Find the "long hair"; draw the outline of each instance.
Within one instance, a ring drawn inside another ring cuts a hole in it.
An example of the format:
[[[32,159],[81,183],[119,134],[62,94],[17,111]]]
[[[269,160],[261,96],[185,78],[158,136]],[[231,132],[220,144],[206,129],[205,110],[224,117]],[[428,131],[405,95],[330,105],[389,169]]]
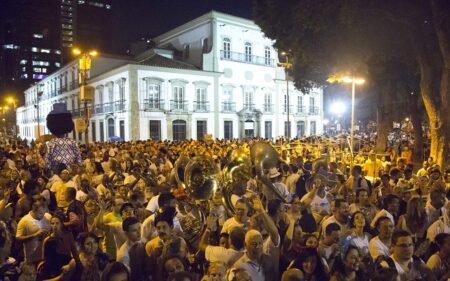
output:
[[[407,208],[405,216],[405,220],[408,227],[412,232],[416,232],[420,230],[426,225],[427,221],[427,215],[424,207],[421,198],[415,196],[411,198],[410,199],[407,204]]]
[[[330,275],[333,275],[337,273],[338,275],[345,276],[345,262],[344,262],[351,250],[356,250],[359,254],[359,250],[356,246],[350,245],[345,251],[342,256],[337,257],[330,272]],[[355,272],[356,277],[355,280],[365,280],[368,278],[365,278],[361,269],[360,269]]]
[[[304,272],[303,264],[307,259],[311,257],[315,257],[316,259],[316,266],[314,270],[313,274],[316,278],[316,280],[328,280],[328,277],[326,273],[324,265],[320,256],[315,248],[305,248],[294,262],[294,264],[292,267],[302,270]]]

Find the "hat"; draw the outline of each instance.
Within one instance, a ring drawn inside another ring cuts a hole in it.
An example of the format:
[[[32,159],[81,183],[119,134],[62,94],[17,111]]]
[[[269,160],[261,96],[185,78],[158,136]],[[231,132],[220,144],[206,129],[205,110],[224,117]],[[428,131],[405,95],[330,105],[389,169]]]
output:
[[[74,129],[74,126],[71,113],[67,109],[65,103],[53,103],[53,109],[47,116],[46,121],[47,127],[51,133],[58,136],[66,134],[70,132]]]
[[[281,175],[281,174],[278,170],[278,168],[274,167],[270,169],[269,172],[269,177],[271,178],[275,178]]]

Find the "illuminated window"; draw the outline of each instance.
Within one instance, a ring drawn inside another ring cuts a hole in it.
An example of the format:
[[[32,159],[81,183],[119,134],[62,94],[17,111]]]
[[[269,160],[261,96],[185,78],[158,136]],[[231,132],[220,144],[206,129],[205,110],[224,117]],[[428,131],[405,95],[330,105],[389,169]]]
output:
[[[61,65],[59,62],[55,62],[55,66],[58,67],[62,66]]]
[[[55,54],[61,54],[61,51],[59,50],[55,50]]]
[[[31,50],[33,52],[39,52],[39,49],[35,47],[32,47]]]
[[[44,53],[50,53],[50,50],[48,49],[41,49],[41,52]]]
[[[106,9],[111,9],[111,5],[107,4],[105,5]]]
[[[33,34],[33,38],[38,38],[39,39],[43,38],[43,35],[41,34]]]
[[[26,72],[26,67],[22,67],[22,72]]]
[[[42,71],[42,69],[40,68],[33,68],[33,71],[37,73],[41,73]]]
[[[21,60],[20,63],[22,65],[26,65],[27,64],[27,60]]]
[[[46,68],[42,68],[42,73],[47,73],[47,69]]]

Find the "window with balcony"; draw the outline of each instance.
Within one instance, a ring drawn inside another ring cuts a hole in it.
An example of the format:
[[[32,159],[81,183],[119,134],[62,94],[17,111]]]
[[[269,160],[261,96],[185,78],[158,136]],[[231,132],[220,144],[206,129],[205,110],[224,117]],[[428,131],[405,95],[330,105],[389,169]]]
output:
[[[235,105],[233,101],[233,87],[229,86],[223,88],[222,103],[222,111],[227,112],[231,112],[235,111]]]
[[[119,135],[122,140],[125,140],[125,122],[124,120],[120,120],[119,123]]]
[[[146,108],[149,109],[161,109],[161,88],[160,84],[150,83],[147,84],[146,103]]]
[[[245,89],[244,92],[244,109],[249,110],[254,110],[254,94],[252,89]]]
[[[176,110],[183,110],[184,108],[184,87],[182,86],[174,86],[173,89],[173,109]]]
[[[272,94],[270,93],[265,93],[264,98],[264,112],[273,112],[272,98]]]
[[[223,58],[228,59],[232,58],[231,57],[231,40],[228,38],[224,38],[223,41]]]
[[[302,96],[298,96],[297,99],[297,113],[302,113],[304,112],[303,103],[303,98]]]
[[[267,65],[271,65],[271,51],[270,47],[265,47],[264,51],[265,57],[264,56],[265,60],[265,64]]]
[[[246,42],[244,45],[245,49],[245,60],[246,62],[250,62],[251,64],[252,60],[252,44],[250,42]]]
[[[205,87],[201,87],[196,89],[196,95],[195,110],[198,111],[206,111],[208,110],[207,105],[207,90]]]
[[[92,141],[96,141],[96,123],[97,122],[93,121],[91,123],[91,135]]]

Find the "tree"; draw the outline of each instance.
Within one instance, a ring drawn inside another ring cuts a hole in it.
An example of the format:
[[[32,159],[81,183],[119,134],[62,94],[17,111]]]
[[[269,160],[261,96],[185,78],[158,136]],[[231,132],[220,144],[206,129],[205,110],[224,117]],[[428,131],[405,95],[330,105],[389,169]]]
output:
[[[449,136],[450,70],[450,1],[443,0],[399,0],[395,1],[383,0],[376,1],[364,0],[343,0],[327,1],[305,0],[255,0],[255,20],[269,37],[276,39],[275,46],[282,50],[291,49],[294,61],[293,76],[296,80],[296,86],[305,92],[315,83],[324,83],[328,75],[345,70],[353,74],[373,75],[370,70],[378,64],[385,65],[390,61],[406,61],[409,69],[416,69],[420,77],[420,93],[430,122],[431,144],[431,155],[441,166],[445,165],[445,160],[448,153]],[[390,88],[389,77],[385,84],[377,81],[381,97],[385,98],[393,92],[382,88]]]

